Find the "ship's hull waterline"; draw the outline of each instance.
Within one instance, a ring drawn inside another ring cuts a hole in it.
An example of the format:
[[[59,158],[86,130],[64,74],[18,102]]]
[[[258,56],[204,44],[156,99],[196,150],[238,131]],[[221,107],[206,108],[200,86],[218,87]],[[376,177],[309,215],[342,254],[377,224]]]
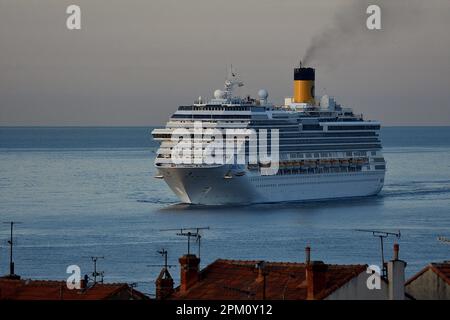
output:
[[[340,173],[320,173],[296,175],[285,175],[263,176],[257,174],[253,175],[249,172],[243,175],[232,173],[227,165],[206,168],[184,167],[175,167],[157,168],[165,181],[171,189],[183,203],[203,205],[226,205],[306,201],[329,200],[333,199],[361,197],[377,195],[383,187],[385,171],[367,171]]]

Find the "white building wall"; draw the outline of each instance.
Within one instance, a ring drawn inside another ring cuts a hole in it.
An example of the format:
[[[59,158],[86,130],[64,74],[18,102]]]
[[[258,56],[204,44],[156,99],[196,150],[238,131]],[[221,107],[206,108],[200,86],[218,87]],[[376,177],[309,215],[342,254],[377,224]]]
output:
[[[410,294],[414,298],[418,300],[450,300],[450,285],[446,282],[434,272],[429,269],[426,271],[416,279],[405,287],[406,293]]]
[[[381,280],[381,284],[380,289],[376,289],[370,290],[367,286],[367,280],[370,275],[365,272],[361,272],[358,276],[354,278],[346,284],[338,289],[326,298],[326,300],[388,300],[388,287],[385,281]]]

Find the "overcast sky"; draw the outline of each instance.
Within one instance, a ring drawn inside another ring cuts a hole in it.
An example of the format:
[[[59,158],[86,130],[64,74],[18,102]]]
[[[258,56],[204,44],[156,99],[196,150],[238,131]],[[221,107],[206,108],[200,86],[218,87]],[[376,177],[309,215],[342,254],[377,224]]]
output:
[[[214,90],[223,86],[227,64],[233,64],[246,84],[240,93],[255,95],[259,87],[269,90],[269,99],[279,105],[284,97],[292,95],[292,70],[312,42],[325,34],[330,40],[318,56],[310,62],[316,69],[316,94],[321,95],[324,91],[368,118],[380,120],[386,125],[450,125],[450,0],[391,0],[397,7],[375,0],[369,2],[382,4],[382,31],[369,31],[364,28],[366,15],[363,8],[351,0],[175,0],[0,0],[0,125],[163,125],[179,105],[192,103],[198,96],[211,97]],[[70,31],[66,28],[66,6],[77,3],[82,9],[82,30]],[[347,28],[343,34],[338,31],[343,24]]]

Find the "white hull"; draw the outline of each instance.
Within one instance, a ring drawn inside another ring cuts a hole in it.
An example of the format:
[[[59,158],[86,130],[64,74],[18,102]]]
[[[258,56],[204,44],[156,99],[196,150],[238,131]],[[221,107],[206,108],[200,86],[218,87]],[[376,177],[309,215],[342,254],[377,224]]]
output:
[[[157,168],[163,176],[165,181],[182,202],[187,203],[208,205],[241,204],[300,201],[358,197],[377,195],[383,187],[385,174],[384,170],[337,173],[309,174],[262,176],[248,172],[241,177],[231,173],[231,178],[224,178],[229,171],[228,165],[208,168]]]

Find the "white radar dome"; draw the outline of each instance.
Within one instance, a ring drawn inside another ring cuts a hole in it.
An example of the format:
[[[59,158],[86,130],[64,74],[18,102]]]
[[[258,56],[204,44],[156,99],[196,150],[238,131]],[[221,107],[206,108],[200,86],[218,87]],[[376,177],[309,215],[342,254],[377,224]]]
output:
[[[214,97],[217,99],[223,99],[225,95],[225,92],[219,89],[218,89],[214,91]]]
[[[266,100],[268,97],[268,91],[265,89],[260,89],[258,92],[258,97],[262,100]]]

